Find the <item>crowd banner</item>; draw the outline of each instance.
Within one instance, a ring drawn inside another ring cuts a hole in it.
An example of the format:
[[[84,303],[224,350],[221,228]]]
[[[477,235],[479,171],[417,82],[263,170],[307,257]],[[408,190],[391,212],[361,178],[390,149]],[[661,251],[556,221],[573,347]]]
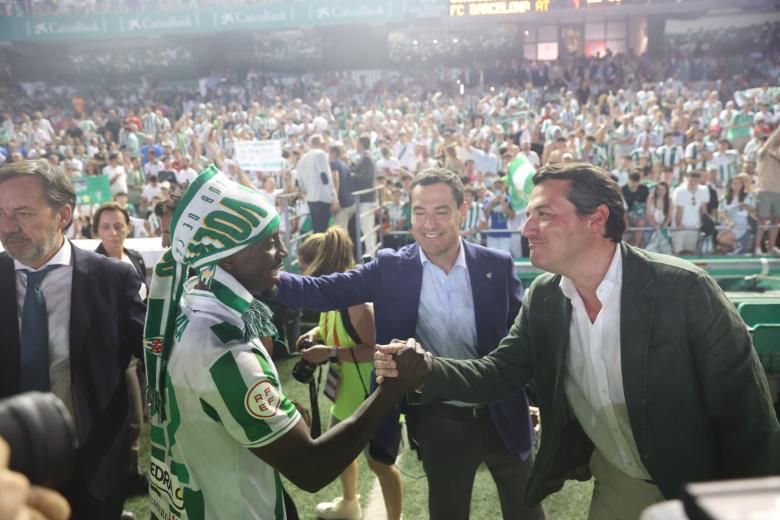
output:
[[[281,140],[239,140],[235,142],[235,158],[242,170],[251,171],[277,172],[283,170],[285,162],[282,156],[282,144]]]
[[[109,178],[104,175],[99,175],[95,176],[81,177],[72,179],[77,198],[76,206],[100,204],[111,201],[112,197],[110,191],[110,187]]]
[[[308,26],[366,23],[385,23],[402,21],[407,13],[407,2],[395,2],[391,0],[339,0],[328,2],[313,0],[298,0],[292,1],[270,0],[258,4],[121,13],[100,13],[76,15],[30,16],[0,16],[0,41],[18,42],[48,42],[96,39],[132,38],[173,34],[194,34],[241,30],[286,29]],[[408,0],[411,17],[436,16],[446,10],[447,0]]]

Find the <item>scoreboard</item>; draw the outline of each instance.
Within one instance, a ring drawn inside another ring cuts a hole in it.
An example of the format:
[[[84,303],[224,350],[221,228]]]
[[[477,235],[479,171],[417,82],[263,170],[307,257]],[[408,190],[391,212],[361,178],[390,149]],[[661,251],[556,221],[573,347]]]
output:
[[[449,0],[449,16],[454,17],[485,16],[496,15],[516,15],[530,13],[540,13],[562,9],[576,9],[599,6],[616,5],[620,4],[622,0],[506,0],[502,1],[494,0]]]

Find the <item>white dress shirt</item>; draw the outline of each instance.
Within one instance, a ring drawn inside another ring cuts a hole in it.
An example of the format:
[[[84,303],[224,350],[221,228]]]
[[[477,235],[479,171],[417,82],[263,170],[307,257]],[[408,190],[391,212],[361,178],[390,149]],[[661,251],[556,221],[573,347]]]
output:
[[[38,269],[31,269],[15,259],[17,306],[20,335],[23,308],[27,287],[27,274],[23,271],[39,271],[51,265],[61,266],[49,272],[40,283],[46,302],[49,333],[49,354],[51,391],[62,400],[72,416],[74,412],[71,391],[70,351],[69,347],[71,296],[73,267],[71,259],[72,255],[72,247],[69,241],[65,240],[61,248],[45,265]]]
[[[596,293],[602,307],[594,322],[590,320],[581,297],[571,280],[565,276],[561,278],[560,286],[563,293],[572,303],[572,314],[570,328],[570,351],[567,366],[567,378],[566,393],[570,406],[583,429],[603,457],[615,467],[632,478],[650,480],[649,474],[641,461],[632,431],[625,400],[621,362],[620,320],[622,279],[622,259],[620,247],[616,247],[610,266]]]

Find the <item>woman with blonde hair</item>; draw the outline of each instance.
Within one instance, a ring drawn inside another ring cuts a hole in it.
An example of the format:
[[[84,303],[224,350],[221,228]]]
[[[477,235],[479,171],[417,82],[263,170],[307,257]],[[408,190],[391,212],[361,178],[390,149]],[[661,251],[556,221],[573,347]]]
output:
[[[312,363],[322,363],[330,359],[330,368],[326,393],[333,397],[334,403],[331,409],[331,427],[348,418],[360,405],[370,393],[371,375],[375,341],[373,306],[367,302],[347,308],[320,313],[319,325],[300,337],[297,344],[300,349],[302,343],[313,345],[301,351],[303,358]],[[355,267],[353,257],[353,244],[347,232],[339,226],[332,226],[324,233],[314,233],[301,245],[297,253],[301,272],[312,277],[348,271]],[[317,513],[320,519],[360,519],[362,514],[357,491],[358,467],[356,459],[341,473],[342,495],[333,501],[317,504]],[[383,493],[388,519],[397,520],[401,517],[402,493],[400,473],[394,464],[386,464],[375,459],[366,451],[368,465],[378,477]]]

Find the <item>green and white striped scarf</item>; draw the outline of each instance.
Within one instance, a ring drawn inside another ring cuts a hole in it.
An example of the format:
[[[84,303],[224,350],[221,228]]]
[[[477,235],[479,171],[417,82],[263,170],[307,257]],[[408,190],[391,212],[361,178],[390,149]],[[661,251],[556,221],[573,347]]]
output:
[[[164,418],[164,385],[167,363],[170,357],[178,325],[182,323],[180,301],[190,268],[194,270],[202,283],[222,303],[234,311],[244,323],[245,339],[277,335],[268,306],[254,298],[229,274],[215,264],[220,261],[269,236],[279,228],[280,216],[256,191],[236,184],[211,164],[189,185],[171,220],[171,247],[165,251],[155,267],[150,289],[145,329],[145,359],[147,376],[147,395],[152,406],[152,413]]]

